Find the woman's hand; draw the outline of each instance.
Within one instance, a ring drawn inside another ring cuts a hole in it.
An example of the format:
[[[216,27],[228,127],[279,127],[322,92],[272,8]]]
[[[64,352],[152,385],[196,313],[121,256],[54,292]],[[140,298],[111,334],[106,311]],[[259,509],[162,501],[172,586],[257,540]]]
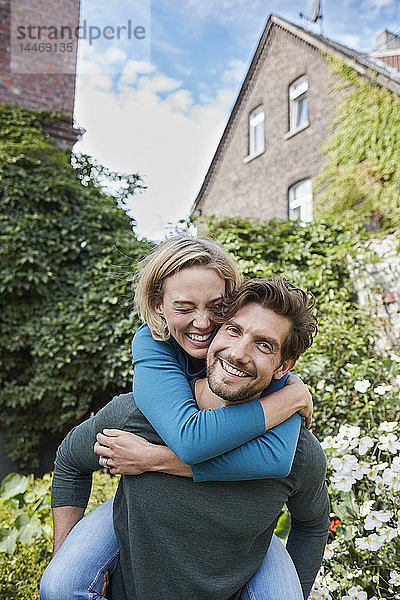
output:
[[[298,411],[301,416],[305,418],[305,428],[310,429],[312,420],[313,410],[313,404],[312,397],[307,387],[298,375],[291,373],[287,380],[286,385],[292,385],[297,387],[295,388],[291,388],[292,390],[296,389],[296,394],[301,402],[302,400],[303,405]]]
[[[94,446],[94,452],[100,456],[99,461],[100,465],[108,468],[111,474],[120,474],[137,475],[147,471],[151,470],[151,449],[153,445],[143,438],[132,433],[116,429],[108,429],[101,433],[97,433],[97,441]],[[107,459],[107,464],[103,463],[105,458]]]
[[[161,472],[169,474],[187,477],[192,477],[192,472],[190,466],[182,462],[168,447],[151,443],[139,436],[132,433],[116,429],[106,429],[96,435],[97,441],[94,446],[94,452],[100,456],[99,461],[100,465],[109,469],[111,474],[138,475],[147,471]]]

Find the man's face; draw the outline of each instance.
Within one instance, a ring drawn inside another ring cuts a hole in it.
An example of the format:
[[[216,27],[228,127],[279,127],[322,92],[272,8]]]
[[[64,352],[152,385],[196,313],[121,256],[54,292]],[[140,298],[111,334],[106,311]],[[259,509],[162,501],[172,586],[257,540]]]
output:
[[[207,357],[207,377],[209,386],[213,392],[228,402],[239,402],[259,397],[262,391],[267,388],[273,377],[279,380],[295,363],[294,359],[281,364],[281,349],[291,325],[290,320],[256,303],[250,303],[243,306],[232,319],[222,325],[211,344]]]

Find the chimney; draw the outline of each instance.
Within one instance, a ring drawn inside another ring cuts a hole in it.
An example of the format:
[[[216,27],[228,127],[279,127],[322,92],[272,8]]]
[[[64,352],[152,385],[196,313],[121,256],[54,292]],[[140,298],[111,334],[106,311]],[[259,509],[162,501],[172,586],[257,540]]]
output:
[[[389,66],[399,71],[400,71],[400,35],[391,32],[387,30],[383,30],[377,37],[377,47],[375,51],[371,52],[371,56],[377,58]]]
[[[67,47],[68,40],[55,40],[51,45],[47,40],[31,39],[28,33],[24,34],[24,39],[19,39],[18,31],[29,32],[28,26],[32,26],[34,35],[38,30],[38,25],[43,26],[42,31],[50,30],[50,26],[70,25],[74,30],[79,24],[80,0],[35,0],[0,0],[0,103],[20,104],[32,109],[40,109],[64,113],[67,118],[58,124],[54,124],[48,132],[59,144],[71,147],[83,132],[73,127],[73,117],[75,90],[77,47],[77,39]],[[39,69],[39,58],[42,62]]]

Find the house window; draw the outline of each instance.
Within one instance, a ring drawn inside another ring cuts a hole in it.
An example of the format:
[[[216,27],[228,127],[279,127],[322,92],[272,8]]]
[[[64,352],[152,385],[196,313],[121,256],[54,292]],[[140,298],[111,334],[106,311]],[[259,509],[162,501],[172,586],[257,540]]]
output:
[[[264,110],[261,105],[254,110],[250,113],[249,120],[249,156],[263,152],[265,148],[264,135]]]
[[[303,224],[312,221],[312,187],[310,178],[297,183],[289,188],[289,220],[298,220]]]
[[[289,90],[289,102],[290,124],[290,130],[293,131],[308,123],[308,109],[307,98],[308,84],[306,76],[302,76],[290,85]]]

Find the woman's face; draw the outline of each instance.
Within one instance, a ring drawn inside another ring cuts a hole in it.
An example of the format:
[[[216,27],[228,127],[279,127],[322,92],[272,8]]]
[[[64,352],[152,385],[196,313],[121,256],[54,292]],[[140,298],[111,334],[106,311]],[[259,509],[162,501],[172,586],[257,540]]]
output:
[[[216,332],[218,327],[215,321],[214,312],[215,307],[220,304],[221,300],[225,293],[225,282],[214,269],[203,267],[190,267],[177,272],[166,279],[163,285],[163,298],[161,304],[155,307],[156,312],[165,318],[170,333],[185,351],[194,358],[199,359],[205,358],[210,344]]]

